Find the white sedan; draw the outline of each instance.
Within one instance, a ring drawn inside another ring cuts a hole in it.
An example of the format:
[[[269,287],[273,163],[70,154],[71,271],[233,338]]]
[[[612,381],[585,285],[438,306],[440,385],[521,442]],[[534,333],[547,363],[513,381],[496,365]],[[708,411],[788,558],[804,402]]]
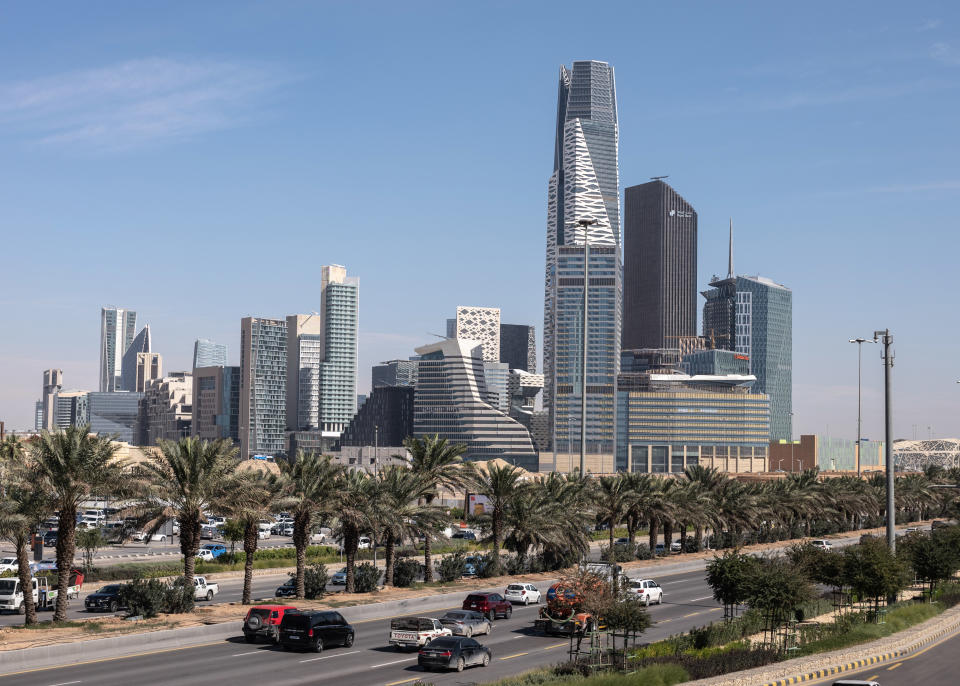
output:
[[[527,605],[531,603],[541,603],[541,592],[533,584],[527,583],[514,583],[507,586],[504,595],[504,599],[512,603]]]
[[[169,538],[167,534],[154,534],[148,537],[146,533],[142,531],[133,534],[131,539],[137,542],[145,542],[149,539],[152,542],[167,542],[168,538]]]
[[[652,603],[661,604],[663,600],[663,589],[655,581],[648,579],[630,579],[628,583],[627,591],[633,595],[641,602],[643,602],[648,606]]]
[[[196,559],[206,561],[212,562],[215,558],[212,550],[208,549],[200,549],[196,555]]]

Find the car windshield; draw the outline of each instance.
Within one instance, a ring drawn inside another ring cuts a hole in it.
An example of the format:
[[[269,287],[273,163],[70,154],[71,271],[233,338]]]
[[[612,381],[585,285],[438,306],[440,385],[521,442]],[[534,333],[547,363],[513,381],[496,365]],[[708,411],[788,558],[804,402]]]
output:
[[[442,619],[457,620],[461,620],[469,618],[468,614],[464,612],[448,612]]]
[[[0,579],[0,593],[4,593],[7,594],[12,593],[16,585],[16,580],[12,579]]]
[[[507,588],[508,591],[517,591],[524,590],[523,586],[519,584],[510,584]]]
[[[0,564],[12,564],[16,562],[16,558],[14,557],[8,557],[0,559]]]
[[[120,585],[109,585],[99,589],[98,593],[109,594],[114,594],[118,593],[120,589]]]
[[[283,585],[283,586],[288,587],[292,587],[296,586],[296,580],[295,578],[291,578],[286,581]]]

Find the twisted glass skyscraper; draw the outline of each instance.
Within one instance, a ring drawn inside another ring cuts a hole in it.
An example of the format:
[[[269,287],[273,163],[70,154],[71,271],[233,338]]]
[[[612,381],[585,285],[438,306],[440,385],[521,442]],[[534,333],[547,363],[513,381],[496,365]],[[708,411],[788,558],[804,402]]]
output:
[[[561,459],[559,454],[579,453],[579,434],[582,393],[587,397],[587,452],[601,459],[588,462],[588,469],[605,471],[609,460],[611,471],[615,431],[616,376],[619,366],[622,286],[618,160],[618,130],[614,70],[606,62],[579,61],[560,69],[553,173],[549,181],[545,287],[544,350],[544,406],[549,411],[555,469],[569,469],[570,458]],[[589,305],[585,389],[583,365],[584,244],[590,247]],[[580,223],[592,222],[586,230]]]

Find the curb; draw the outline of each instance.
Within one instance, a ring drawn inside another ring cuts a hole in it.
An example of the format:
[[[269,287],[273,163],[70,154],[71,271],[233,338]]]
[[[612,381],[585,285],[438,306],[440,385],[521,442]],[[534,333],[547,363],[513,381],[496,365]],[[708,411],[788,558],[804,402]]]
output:
[[[820,679],[833,675],[851,671],[856,671],[866,666],[884,662],[909,655],[913,653],[923,646],[947,635],[960,632],[960,616],[956,616],[949,625],[921,639],[906,647],[876,655],[872,655],[836,666],[824,668],[795,676],[764,683],[762,686],[787,686],[793,684]]]

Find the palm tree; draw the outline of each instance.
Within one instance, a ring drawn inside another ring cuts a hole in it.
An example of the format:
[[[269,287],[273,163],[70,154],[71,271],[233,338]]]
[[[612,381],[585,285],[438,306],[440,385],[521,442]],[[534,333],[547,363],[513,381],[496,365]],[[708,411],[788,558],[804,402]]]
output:
[[[396,546],[408,538],[412,540],[421,532],[433,530],[447,518],[442,509],[422,502],[430,486],[422,477],[403,466],[393,465],[379,470],[375,482],[376,495],[373,501],[373,517],[378,539],[383,541],[385,548],[385,585],[393,585]]]
[[[76,515],[80,504],[96,494],[112,493],[118,495],[126,491],[123,465],[113,459],[118,448],[109,438],[90,435],[88,426],[66,428],[52,433],[45,431],[41,432],[39,440],[31,446],[31,459],[37,487],[47,492],[52,499],[51,508],[59,511],[56,553],[59,591],[53,621],[63,621],[66,617],[68,586],[76,550]]]
[[[650,484],[650,489],[646,503],[646,510],[649,529],[648,538],[648,543],[651,553],[655,552],[661,526],[665,524],[673,515],[673,507],[670,501],[669,491],[672,487],[673,480],[662,477],[654,477]]]
[[[23,463],[25,456],[24,446],[20,439],[16,436],[11,434],[5,437],[0,444],[0,498],[4,495],[6,479],[6,473],[11,470],[14,466]]]
[[[589,526],[588,517],[578,510],[569,510],[565,507],[564,500],[555,498],[545,483],[548,479],[539,478],[534,482],[520,485],[504,514],[504,530],[508,532],[503,544],[517,553],[517,568],[522,571],[526,568],[529,552],[534,549],[571,551],[583,556],[589,549],[589,540],[584,530]]]
[[[358,469],[347,471],[341,475],[337,482],[332,500],[341,531],[344,554],[346,561],[346,593],[354,593],[354,569],[360,535],[372,528],[374,511],[372,503],[375,493],[374,482],[367,472]]]
[[[5,493],[4,500],[0,502],[0,538],[11,542],[15,547],[20,587],[25,590],[31,588],[31,572],[29,564],[29,549],[32,533],[38,524],[52,511],[49,499],[44,490],[35,487],[35,481],[26,465],[22,462],[11,462],[10,458],[5,456],[0,459],[0,466],[5,467]],[[23,606],[26,626],[38,622],[32,592],[25,592]]]
[[[298,452],[293,461],[279,461],[279,465],[284,483],[283,497],[278,504],[282,509],[291,513],[294,521],[293,543],[296,551],[296,588],[297,598],[302,599],[306,596],[304,585],[307,547],[314,520],[331,515],[333,511],[331,505],[335,488],[342,471],[341,467],[332,462],[331,457],[324,457],[311,453]]]
[[[227,506],[223,512],[240,521],[243,531],[243,544],[245,556],[244,581],[241,604],[251,604],[251,593],[254,562],[260,536],[259,521],[273,512],[279,500],[282,486],[280,479],[276,476],[262,470],[262,464],[258,461],[249,461],[240,465],[252,464],[252,468],[239,472],[231,483],[232,491],[227,498]]]
[[[404,440],[404,445],[409,455],[409,464],[412,471],[423,478],[429,486],[422,497],[424,503],[430,505],[436,497],[439,488],[444,487],[453,488],[463,484],[462,456],[466,450],[466,445],[450,445],[446,439],[435,435],[421,438],[409,437]],[[433,578],[431,547],[433,532],[424,530],[424,562],[425,566],[424,581],[429,583]]]
[[[610,553],[613,549],[615,529],[624,519],[628,510],[628,493],[625,479],[619,475],[614,476],[603,476],[596,482],[594,503],[598,522],[608,524]]]
[[[503,465],[487,462],[479,466],[470,465],[468,480],[469,487],[479,495],[487,496],[489,507],[480,518],[490,524],[493,559],[493,576],[500,574],[500,550],[504,536],[504,518],[507,510],[518,496],[518,488],[521,482],[522,471],[513,465],[507,464]]]
[[[191,588],[194,582],[195,558],[199,548],[201,524],[207,511],[226,511],[244,497],[236,476],[237,450],[228,438],[209,442],[193,438],[182,438],[178,442],[160,441],[159,450],[148,453],[148,460],[138,465],[135,471],[143,516],[151,519],[147,533],[154,533],[167,521],[176,518],[180,525],[180,541],[186,587]]]

